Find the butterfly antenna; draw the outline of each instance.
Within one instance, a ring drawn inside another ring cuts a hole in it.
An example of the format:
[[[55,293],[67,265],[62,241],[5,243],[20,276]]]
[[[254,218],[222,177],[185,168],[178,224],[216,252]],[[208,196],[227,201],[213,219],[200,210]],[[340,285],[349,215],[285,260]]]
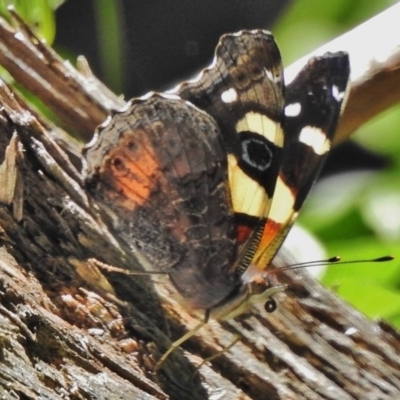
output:
[[[291,270],[310,267],[318,266],[337,265],[352,264],[368,262],[385,262],[390,261],[394,259],[394,257],[390,255],[386,255],[388,256],[384,256],[372,259],[363,259],[357,260],[339,261],[341,260],[340,256],[335,256],[325,260],[318,260],[306,262],[298,263],[286,266],[279,269],[280,271],[285,270]]]

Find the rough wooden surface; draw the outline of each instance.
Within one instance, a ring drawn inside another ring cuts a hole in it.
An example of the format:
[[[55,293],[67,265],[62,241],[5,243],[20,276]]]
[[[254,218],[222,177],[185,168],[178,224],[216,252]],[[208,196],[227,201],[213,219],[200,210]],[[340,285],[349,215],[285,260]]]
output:
[[[175,339],[198,322],[198,316],[190,314],[167,298],[171,296],[166,285],[158,284],[159,294],[148,277],[133,277],[116,273],[101,273],[88,260],[92,257],[117,267],[138,271],[140,266],[128,247],[110,232],[99,210],[83,189],[80,168],[79,143],[71,141],[66,133],[42,119],[4,83],[0,87],[0,176],[1,184],[0,227],[0,394],[5,399],[250,399],[400,399],[400,337],[391,327],[368,320],[306,275],[298,272],[279,274],[279,279],[290,286],[278,299],[280,308],[272,315],[256,309],[234,321],[210,324],[183,346],[186,351],[179,350],[169,358],[156,376],[152,370],[155,362],[170,344],[168,337]],[[92,128],[106,116],[107,110],[122,103],[92,77],[84,77],[64,63],[23,28],[18,35],[4,21],[0,21],[0,61],[22,85],[26,80],[38,80],[35,92],[45,102],[53,103],[53,111],[83,137],[88,137]],[[242,339],[230,351],[202,367],[197,374],[195,368],[202,360],[228,346],[238,333]],[[43,90],[36,74],[23,74],[17,71],[18,59],[23,59],[31,71],[40,70],[51,90]],[[75,114],[79,108],[87,110],[85,118],[78,118]],[[60,92],[66,99],[54,104]],[[286,263],[284,252],[276,263]],[[19,46],[15,47],[14,38],[18,38]]]

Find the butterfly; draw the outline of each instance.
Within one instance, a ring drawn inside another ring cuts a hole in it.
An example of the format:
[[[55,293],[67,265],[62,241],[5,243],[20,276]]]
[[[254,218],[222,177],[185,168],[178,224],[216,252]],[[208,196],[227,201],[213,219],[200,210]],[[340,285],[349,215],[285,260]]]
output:
[[[93,140],[85,149],[86,166],[86,187],[111,218],[113,228],[129,245],[146,270],[166,272],[186,306],[205,311],[205,320],[173,345],[161,359],[162,363],[171,351],[192,335],[211,318],[222,320],[233,318],[251,308],[253,304],[263,302],[273,310],[272,295],[283,290],[285,286],[270,284],[269,267],[295,220],[330,150],[347,92],[350,71],[348,55],[344,52],[328,53],[311,59],[290,84],[285,86],[280,52],[271,33],[262,29],[223,35],[216,49],[214,61],[195,78],[164,94],[153,93],[130,101],[125,109],[114,112],[98,130]]]

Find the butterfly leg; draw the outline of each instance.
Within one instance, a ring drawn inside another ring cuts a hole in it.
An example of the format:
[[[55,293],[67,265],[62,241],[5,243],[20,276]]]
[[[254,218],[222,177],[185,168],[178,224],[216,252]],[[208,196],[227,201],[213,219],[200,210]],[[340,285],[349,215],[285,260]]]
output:
[[[203,365],[204,365],[208,362],[210,362],[230,350],[237,342],[241,340],[241,336],[237,333],[234,337],[233,341],[227,346],[223,348],[223,349],[209,357],[205,358],[196,368],[196,370],[194,374],[193,373],[192,381],[196,375]]]
[[[154,372],[157,372],[165,361],[173,351],[174,351],[183,343],[191,337],[195,335],[207,322],[206,318],[198,324],[192,329],[180,338],[174,342],[172,344],[170,347],[163,355],[156,364],[154,368]]]

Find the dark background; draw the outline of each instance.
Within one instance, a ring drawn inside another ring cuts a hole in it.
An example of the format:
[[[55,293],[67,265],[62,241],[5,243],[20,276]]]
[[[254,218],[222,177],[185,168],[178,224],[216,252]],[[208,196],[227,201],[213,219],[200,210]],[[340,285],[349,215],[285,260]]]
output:
[[[219,37],[224,33],[237,31],[243,29],[270,28],[289,2],[288,0],[126,0],[118,3],[118,18],[122,33],[119,41],[123,55],[122,70],[124,86],[123,92],[127,98],[141,95],[151,90],[164,90],[179,81],[189,77],[210,62]],[[55,43],[56,47],[67,48],[76,54],[84,54],[88,59],[91,67],[98,76],[116,91],[123,89],[113,86],[113,80],[106,76],[101,59],[101,50],[96,38],[98,34],[111,36],[111,32],[97,32],[103,28],[95,18],[99,0],[68,0],[57,10],[56,17],[57,34]],[[109,49],[109,53],[113,54],[113,49]]]

